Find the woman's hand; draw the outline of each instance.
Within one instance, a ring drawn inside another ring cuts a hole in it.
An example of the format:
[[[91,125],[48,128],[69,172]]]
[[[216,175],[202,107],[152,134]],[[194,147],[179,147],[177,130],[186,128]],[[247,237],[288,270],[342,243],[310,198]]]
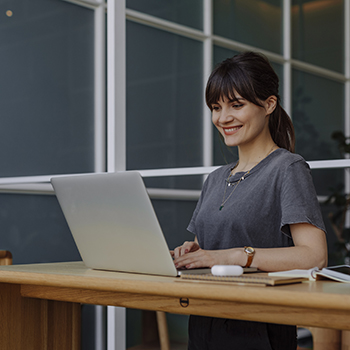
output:
[[[174,260],[190,252],[194,252],[200,249],[198,242],[196,240],[194,241],[189,242],[187,241],[185,242],[180,246],[174,249],[174,251],[170,251],[171,254],[174,259]]]
[[[198,246],[198,249],[194,251],[189,251],[186,253],[177,257],[174,257],[174,263],[176,268],[183,268],[190,269],[194,268],[211,267],[216,264],[217,264],[220,259],[220,255],[222,255],[222,251],[210,250],[212,251],[200,249]]]
[[[200,248],[198,243],[196,242],[185,242],[182,246],[175,248],[172,254],[176,268],[184,268],[189,269],[196,268],[211,267],[215,265],[222,265],[239,264],[239,260],[242,258],[241,253],[239,249],[220,250],[204,250]]]

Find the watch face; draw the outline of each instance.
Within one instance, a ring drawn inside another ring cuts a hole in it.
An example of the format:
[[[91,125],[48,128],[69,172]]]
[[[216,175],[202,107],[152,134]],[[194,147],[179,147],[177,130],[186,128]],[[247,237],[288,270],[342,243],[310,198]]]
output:
[[[245,250],[248,254],[250,254],[254,253],[254,249],[251,247],[246,247]]]

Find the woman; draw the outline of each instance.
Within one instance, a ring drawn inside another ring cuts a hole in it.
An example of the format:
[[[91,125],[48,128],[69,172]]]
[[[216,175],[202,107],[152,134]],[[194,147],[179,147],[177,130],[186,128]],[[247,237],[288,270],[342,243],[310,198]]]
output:
[[[211,73],[206,88],[206,102],[212,113],[212,120],[227,146],[237,146],[239,159],[236,163],[223,166],[209,175],[203,187],[202,193],[188,228],[195,236],[194,242],[187,242],[173,251],[175,267],[196,268],[217,265],[240,265],[244,267],[252,266],[264,271],[278,271],[292,269],[307,269],[317,266],[322,269],[327,263],[327,248],[324,225],[308,165],[301,156],[294,154],[294,130],[289,117],[280,105],[278,90],[278,77],[265,57],[257,53],[246,52],[224,61]],[[189,349],[208,350],[296,349],[296,327],[243,321],[191,316],[189,323]]]

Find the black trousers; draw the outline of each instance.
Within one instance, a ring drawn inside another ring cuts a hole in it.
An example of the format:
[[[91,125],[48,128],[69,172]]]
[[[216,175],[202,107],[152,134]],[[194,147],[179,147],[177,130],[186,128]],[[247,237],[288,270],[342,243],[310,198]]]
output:
[[[190,316],[189,325],[189,337],[188,350],[296,350],[297,346],[297,335],[295,326],[291,326],[275,324],[236,320],[196,316]]]

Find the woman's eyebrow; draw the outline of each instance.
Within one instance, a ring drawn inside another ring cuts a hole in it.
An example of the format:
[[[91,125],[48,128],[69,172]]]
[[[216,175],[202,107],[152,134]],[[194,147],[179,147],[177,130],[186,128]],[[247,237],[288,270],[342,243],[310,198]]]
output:
[[[230,99],[229,102],[234,102],[242,100],[244,100],[244,98],[240,97],[236,98],[236,96],[234,99]]]

